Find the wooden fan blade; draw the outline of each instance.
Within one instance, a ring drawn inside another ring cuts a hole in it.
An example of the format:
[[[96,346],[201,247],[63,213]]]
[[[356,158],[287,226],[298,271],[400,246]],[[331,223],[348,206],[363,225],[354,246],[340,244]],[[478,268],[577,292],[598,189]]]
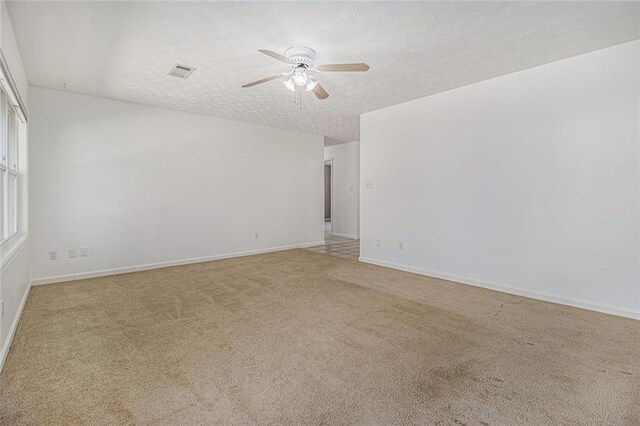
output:
[[[363,72],[369,70],[369,66],[364,63],[354,63],[352,64],[334,64],[318,65],[316,70],[323,72]]]
[[[261,50],[263,49],[257,51],[271,57],[279,61],[289,64],[293,65],[295,63],[294,62],[284,56],[272,51],[268,50]]]
[[[285,74],[276,74],[278,75],[273,75],[256,81],[242,85],[242,88],[246,88],[250,87],[267,82],[281,77]]]
[[[330,96],[329,95],[323,87],[318,83],[315,86],[312,90],[315,95],[316,95],[318,99],[322,100],[327,98]]]

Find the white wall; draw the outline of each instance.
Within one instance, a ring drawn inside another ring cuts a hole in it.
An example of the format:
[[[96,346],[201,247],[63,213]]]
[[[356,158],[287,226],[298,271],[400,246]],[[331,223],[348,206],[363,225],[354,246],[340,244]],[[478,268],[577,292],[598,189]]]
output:
[[[640,41],[635,41],[423,98],[362,115],[361,122],[361,255],[363,260],[521,294],[640,318],[639,245]],[[404,242],[404,250],[398,250],[398,242]]]
[[[322,199],[316,195],[323,192],[323,137],[251,124],[38,88],[31,88],[31,177],[32,275],[35,283],[70,278],[78,274],[159,264],[316,243],[323,240]],[[89,257],[67,258],[67,249],[84,247],[89,249]],[[48,250],[58,250],[58,261],[48,261]]]
[[[333,165],[332,169],[333,177],[332,212],[332,220],[333,234],[353,238],[359,238],[359,188],[360,146],[359,141],[325,146],[325,159],[333,159]]]
[[[30,267],[28,229],[28,163],[27,159],[28,151],[26,126],[20,129],[19,139],[18,233],[0,247],[0,299],[4,301],[4,315],[0,320],[0,370],[3,364],[9,349],[12,336],[17,327],[23,305],[30,286]],[[27,76],[24,69],[7,10],[4,2],[0,2],[0,47],[25,105],[29,103],[27,80]]]
[[[0,43],[4,57],[10,69],[18,90],[26,106],[28,106],[28,80],[18,47],[10,18],[5,1],[0,1],[1,5],[0,14]]]

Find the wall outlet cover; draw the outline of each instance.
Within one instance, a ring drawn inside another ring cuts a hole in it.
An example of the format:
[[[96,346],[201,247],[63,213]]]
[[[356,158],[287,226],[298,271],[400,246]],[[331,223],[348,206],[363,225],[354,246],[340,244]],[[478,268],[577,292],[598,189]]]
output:
[[[71,258],[75,258],[77,255],[77,250],[74,248],[68,250],[68,257]]]
[[[55,250],[50,250],[49,253],[49,259],[50,261],[54,261],[57,260],[57,251]]]
[[[88,248],[84,247],[85,248],[80,248],[80,255],[81,257],[85,257],[88,256]]]

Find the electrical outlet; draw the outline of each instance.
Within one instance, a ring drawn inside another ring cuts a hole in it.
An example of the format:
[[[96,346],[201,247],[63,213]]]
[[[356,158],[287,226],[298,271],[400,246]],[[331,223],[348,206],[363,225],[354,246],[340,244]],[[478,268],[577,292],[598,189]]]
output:
[[[376,239],[375,241],[376,247],[381,247],[381,241],[380,239]]]
[[[399,242],[398,245],[398,250],[402,251],[404,247],[403,242]]]
[[[77,254],[77,250],[74,248],[68,250],[68,258],[76,258]]]
[[[84,248],[80,248],[80,255],[81,257],[85,257],[88,256],[88,248],[86,247],[82,247]]]
[[[255,239],[259,239],[259,234],[257,231],[255,234]]]
[[[56,261],[57,259],[57,251],[55,250],[50,250],[49,253],[49,260],[52,261]]]

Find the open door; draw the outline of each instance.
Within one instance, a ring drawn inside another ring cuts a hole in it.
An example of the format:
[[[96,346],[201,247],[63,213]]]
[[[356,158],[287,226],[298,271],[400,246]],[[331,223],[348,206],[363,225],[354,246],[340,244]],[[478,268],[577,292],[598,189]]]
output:
[[[329,160],[325,160],[324,167],[324,211],[325,229],[325,233],[332,233],[332,159]]]

